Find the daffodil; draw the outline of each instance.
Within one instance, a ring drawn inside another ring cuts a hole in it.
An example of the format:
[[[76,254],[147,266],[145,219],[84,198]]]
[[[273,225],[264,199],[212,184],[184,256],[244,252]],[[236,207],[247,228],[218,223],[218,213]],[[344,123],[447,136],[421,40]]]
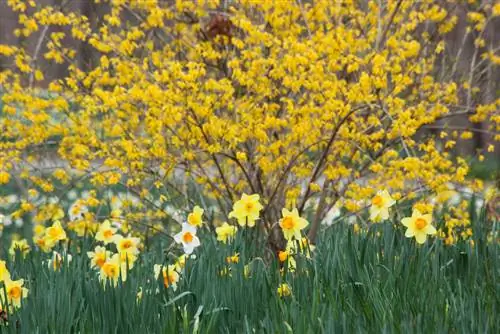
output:
[[[127,265],[121,258],[119,254],[115,254],[110,258],[102,265],[99,278],[104,285],[108,280],[116,287],[117,284],[120,277],[123,282],[125,282],[127,278]]]
[[[23,240],[13,240],[9,249],[9,254],[13,257],[15,257],[16,253],[16,251],[19,251],[23,256],[24,257],[30,252],[31,248],[28,243],[26,239],[21,239]]]
[[[10,278],[10,274],[6,266],[6,262],[1,260],[0,261],[0,282],[1,282],[6,278]],[[1,290],[0,292],[1,294]]]
[[[91,251],[87,252],[87,256],[91,259],[91,267],[94,268],[101,268],[104,264],[108,258],[111,258],[112,254],[110,251],[106,250],[106,248],[101,246],[97,246],[92,253]]]
[[[4,294],[2,288],[2,292],[0,295],[3,305],[8,304],[13,306],[14,308],[18,308],[21,306],[21,302],[22,298],[26,298],[28,294],[29,290],[24,287],[24,280],[22,279],[14,281],[8,276],[4,275],[4,281],[3,281],[6,293]],[[7,298],[7,303],[5,301],[5,294]]]
[[[237,227],[235,226],[230,225],[226,222],[225,221],[222,225],[216,228],[217,240],[226,243],[231,240],[233,239],[236,234],[237,230]]]
[[[115,244],[119,254],[122,261],[128,264],[130,270],[133,267],[139,253],[139,249],[138,248],[140,243],[140,239],[136,237],[129,237],[131,236],[124,237],[118,234],[113,237],[113,241]]]
[[[185,254],[191,254],[195,248],[200,245],[200,241],[196,235],[196,228],[190,224],[184,223],[182,226],[182,231],[177,234],[174,237],[175,242],[183,245],[184,250]]]
[[[285,239],[290,240],[294,237],[297,241],[301,239],[301,230],[308,226],[308,223],[306,219],[300,217],[297,209],[295,208],[291,211],[290,211],[283,207],[282,212],[283,218],[279,222],[279,224],[282,229]]]
[[[280,297],[286,297],[291,295],[292,291],[290,286],[286,283],[281,283],[277,289],[277,292]]]
[[[234,255],[226,257],[226,263],[231,264],[231,263],[235,263],[235,264],[239,262],[239,253],[235,253]]]
[[[62,266],[63,265],[63,261],[66,260],[69,264],[72,260],[72,255],[70,254],[66,254],[62,255],[59,253],[54,251],[53,253],[53,257],[48,262],[48,267],[51,268],[55,271],[59,270]]]
[[[179,280],[179,275],[177,271],[176,270],[176,266],[174,265],[168,265],[167,267],[160,265],[156,264],[155,266],[154,264],[154,272],[155,278],[158,278],[161,273],[162,277],[164,286],[167,288],[171,286],[175,291],[177,287],[177,283]]]
[[[185,267],[187,256],[186,254],[181,254],[183,255],[180,255],[175,263],[176,270],[180,272]]]
[[[242,196],[242,198],[233,205],[233,210],[229,214],[229,218],[236,218],[240,226],[247,226],[251,227],[255,226],[255,222],[259,217],[260,211],[264,208],[259,202],[260,197],[258,194],[248,195],[244,193]]]
[[[407,227],[405,234],[407,238],[415,237],[417,243],[422,244],[426,241],[427,235],[433,235],[437,232],[434,226],[431,225],[432,221],[432,214],[422,214],[418,209],[414,209],[411,217],[407,217],[402,219],[402,224]]]
[[[202,216],[204,212],[204,210],[198,206],[195,206],[193,210],[188,216],[187,220],[189,224],[195,227],[201,227],[203,223]]]
[[[97,232],[95,236],[95,239],[102,242],[107,245],[108,244],[114,242],[113,238],[117,230],[116,228],[111,227],[110,222],[106,220],[101,224],[100,224]]]
[[[382,220],[387,220],[389,217],[389,208],[395,204],[395,201],[388,192],[387,190],[381,190],[371,199],[370,214],[370,220],[375,221],[373,222],[378,222]]]
[[[67,238],[67,236],[59,221],[55,221],[52,226],[48,227],[45,231],[45,244],[49,247],[53,247],[57,242],[68,239]]]

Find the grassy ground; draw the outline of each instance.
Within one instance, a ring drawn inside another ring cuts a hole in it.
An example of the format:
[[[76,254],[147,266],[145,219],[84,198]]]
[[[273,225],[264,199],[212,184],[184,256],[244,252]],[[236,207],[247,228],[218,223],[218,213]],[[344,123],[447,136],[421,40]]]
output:
[[[424,246],[417,246],[413,239],[405,239],[400,225],[387,223],[373,226],[367,231],[356,233],[347,224],[338,224],[327,229],[321,236],[312,258],[298,257],[296,271],[280,273],[278,261],[266,261],[265,248],[255,242],[255,231],[247,230],[240,234],[232,245],[221,245],[208,230],[201,234],[202,246],[195,251],[197,258],[188,260],[177,289],[166,288],[153,277],[153,264],[158,263],[173,263],[163,251],[167,245],[159,242],[144,251],[124,284],[103,289],[85,256],[75,254],[79,249],[83,254],[94,246],[92,240],[81,240],[72,243],[73,261],[56,273],[44,263],[48,255],[33,251],[23,261],[20,255],[7,263],[13,278],[24,277],[30,293],[21,309],[11,316],[7,325],[0,325],[0,333],[67,333],[71,332],[94,333],[169,333],[180,332],[221,333],[331,333],[335,332],[494,333],[500,330],[499,307],[499,278],[500,268],[498,244],[488,241],[483,228],[488,224],[483,217],[475,217],[474,247],[469,242],[446,247],[439,241],[429,240]],[[292,291],[291,296],[279,298],[277,288],[281,282],[288,282]],[[240,263],[226,265],[225,257],[240,252]],[[251,274],[245,279],[244,268],[248,263]],[[138,301],[137,293],[141,288],[143,297]]]

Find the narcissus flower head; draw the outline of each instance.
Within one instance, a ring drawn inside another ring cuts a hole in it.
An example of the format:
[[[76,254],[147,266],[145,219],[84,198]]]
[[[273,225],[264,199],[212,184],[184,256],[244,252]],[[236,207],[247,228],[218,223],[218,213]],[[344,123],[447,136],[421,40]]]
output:
[[[414,209],[411,217],[407,217],[402,219],[402,224],[407,227],[406,231],[405,236],[410,238],[414,236],[418,244],[422,244],[426,241],[427,235],[433,235],[437,232],[434,226],[431,225],[432,221],[432,214],[422,214],[418,209]]]
[[[44,236],[46,246],[49,247],[53,247],[57,242],[62,241],[67,239],[67,237],[66,233],[61,224],[60,221],[55,221],[52,226],[48,227],[45,231],[45,238]]]
[[[190,224],[184,223],[182,226],[182,231],[177,234],[174,237],[175,242],[183,245],[184,250],[185,254],[191,254],[196,247],[200,246],[200,241],[196,235],[196,228]]]
[[[163,282],[164,286],[167,288],[171,286],[175,291],[177,287],[177,283],[179,280],[179,274],[176,269],[176,265],[172,265],[164,266],[156,264],[155,266],[154,264],[154,272],[155,278],[157,278],[161,275]]]
[[[113,242],[115,240],[113,238],[117,230],[116,228],[113,228],[108,220],[106,220],[101,224],[100,223],[99,228],[97,233],[96,234],[95,239],[102,242],[106,244]]]
[[[285,239],[290,240],[294,238],[297,240],[301,240],[301,230],[308,226],[309,222],[305,219],[300,217],[297,209],[295,207],[291,212],[285,208],[283,208],[282,211],[283,218],[279,222],[279,224],[282,229]]]
[[[15,257],[17,251],[19,251],[22,255],[24,257],[30,252],[31,248],[28,243],[26,239],[23,239],[19,240],[13,240],[9,249],[9,254],[13,257]]]
[[[286,283],[281,283],[277,289],[277,292],[280,297],[286,297],[291,295],[292,291],[290,286]]]
[[[118,283],[119,278],[121,277],[122,281],[125,282],[127,278],[127,264],[121,260],[119,254],[115,254],[105,262],[101,267],[99,279],[105,284],[108,280],[116,287]]]
[[[12,305],[15,308],[19,308],[21,305],[21,300],[27,297],[29,290],[23,287],[24,285],[24,280],[22,279],[14,281],[8,276],[4,276],[4,281],[3,281],[6,293],[4,294],[3,291],[0,295],[0,299],[2,300],[2,304],[6,304]],[[7,303],[6,303],[5,299],[5,294],[7,299]]]
[[[389,207],[395,204],[395,201],[388,192],[387,190],[381,190],[371,199],[370,214],[370,220],[375,221],[373,222],[378,222],[382,220],[387,220],[389,217]]]
[[[53,254],[53,258],[48,261],[48,267],[53,269],[55,271],[59,270],[62,266],[63,265],[65,260],[69,263],[72,261],[72,255],[70,254],[66,254],[62,255],[54,250]]]
[[[237,230],[237,227],[235,226],[230,225],[226,222],[225,221],[222,225],[216,228],[217,240],[226,243],[231,240],[233,239],[236,234]]]
[[[188,216],[187,220],[189,224],[197,228],[202,226],[203,222],[202,218],[204,211],[203,209],[198,206],[194,206],[193,210]]]
[[[91,259],[91,267],[94,268],[101,268],[107,260],[109,258],[111,258],[112,254],[110,251],[106,250],[106,248],[101,246],[97,246],[94,250],[93,252],[87,252],[87,256]]]
[[[255,222],[259,217],[260,212],[263,208],[259,201],[260,197],[258,194],[248,195],[243,192],[242,198],[233,205],[233,210],[229,214],[229,218],[236,218],[240,226],[247,226],[251,227],[255,226]]]
[[[5,278],[3,277],[10,278],[10,274],[6,266],[6,262],[1,260],[0,261],[0,282],[2,282]]]

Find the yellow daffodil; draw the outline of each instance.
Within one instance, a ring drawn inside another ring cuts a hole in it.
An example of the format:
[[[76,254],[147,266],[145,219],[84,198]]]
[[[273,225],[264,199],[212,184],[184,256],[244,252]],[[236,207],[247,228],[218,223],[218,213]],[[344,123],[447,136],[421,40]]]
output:
[[[22,279],[14,281],[8,276],[4,276],[4,281],[3,281],[5,289],[5,294],[2,292],[0,295],[3,305],[8,304],[13,306],[14,308],[18,308],[21,306],[21,302],[22,298],[26,298],[28,294],[29,290],[23,287],[25,281]],[[7,300],[7,304],[5,299],[6,294]]]
[[[119,253],[123,253],[124,252],[129,253],[134,255],[139,253],[139,249],[138,248],[140,243],[140,239],[136,237],[129,237],[131,236],[123,237],[122,235],[118,234],[113,237],[113,241],[115,244]]]
[[[370,220],[375,221],[373,222],[378,222],[382,220],[387,220],[389,217],[389,207],[395,204],[395,201],[388,192],[387,190],[381,190],[371,199],[370,214]]]
[[[293,237],[297,240],[301,240],[301,230],[308,226],[308,223],[306,219],[300,217],[297,209],[295,207],[291,212],[283,207],[282,212],[283,218],[278,222],[283,231],[284,236],[287,240],[291,240]]]
[[[122,281],[125,282],[127,278],[127,264],[121,260],[119,254],[115,254],[110,258],[106,261],[101,267],[99,279],[105,284],[109,280],[115,287],[118,283],[119,278],[121,277]]]
[[[405,235],[407,238],[415,237],[417,243],[422,244],[426,241],[427,235],[433,235],[437,233],[435,227],[431,225],[432,221],[432,214],[421,214],[419,210],[414,209],[411,217],[407,217],[402,219],[402,224],[407,227]]]
[[[234,255],[226,257],[226,263],[231,264],[231,263],[235,263],[235,264],[239,262],[239,253],[235,253]]]
[[[237,227],[235,226],[230,225],[226,222],[225,221],[222,225],[216,228],[217,240],[226,243],[231,240],[233,239],[236,234],[237,230]]]
[[[68,239],[65,231],[62,227],[60,222],[59,221],[55,221],[52,226],[48,227],[45,231],[45,244],[49,247],[53,247],[57,242]]]
[[[26,239],[22,239],[20,240],[13,240],[9,249],[9,254],[13,257],[15,257],[17,249],[18,250],[19,250],[23,256],[24,257],[30,252],[31,248],[28,243]]]
[[[182,254],[182,255],[178,257],[177,261],[175,263],[176,270],[180,272],[185,266],[186,262],[187,256],[186,254]]]
[[[259,218],[259,214],[263,207],[259,202],[260,197],[258,194],[248,195],[244,193],[242,196],[242,198],[233,205],[233,210],[229,214],[229,218],[236,218],[240,226],[247,226],[251,227],[255,226],[255,221]]]
[[[177,287],[177,283],[179,280],[179,275],[177,271],[176,270],[176,266],[174,265],[168,265],[167,267],[160,265],[156,264],[155,266],[154,264],[154,272],[155,278],[158,278],[161,273],[163,281],[165,287],[167,288],[171,286],[175,291]]]
[[[204,210],[198,206],[195,206],[193,210],[188,216],[187,220],[189,224],[195,227],[201,227],[203,223],[202,216],[204,212]]]
[[[182,226],[182,231],[177,234],[174,237],[175,242],[183,245],[184,250],[185,254],[191,254],[195,248],[200,245],[200,241],[196,235],[196,228],[189,224],[184,223]]]
[[[279,251],[278,256],[280,262],[284,262],[288,259],[290,254],[289,253],[289,252],[285,250],[286,251]]]
[[[113,238],[117,230],[116,228],[111,227],[110,222],[106,220],[101,224],[100,224],[97,232],[95,236],[95,239],[102,242],[107,245],[108,244],[114,242]]]
[[[59,253],[54,251],[53,253],[53,257],[48,262],[48,267],[51,268],[55,271],[59,270],[62,266],[65,259],[69,264],[72,260],[72,255],[70,254],[65,254],[64,256]]]
[[[286,297],[291,295],[292,291],[290,286],[286,283],[282,283],[277,289],[277,292],[280,297]]]
[[[107,259],[112,257],[110,256],[112,255],[110,251],[106,250],[106,248],[101,246],[97,246],[92,253],[91,251],[87,252],[87,256],[91,259],[91,267],[94,268],[101,268],[107,260]]]
[[[10,278],[10,274],[6,266],[6,262],[1,260],[0,261],[0,282],[1,282],[6,278]]]

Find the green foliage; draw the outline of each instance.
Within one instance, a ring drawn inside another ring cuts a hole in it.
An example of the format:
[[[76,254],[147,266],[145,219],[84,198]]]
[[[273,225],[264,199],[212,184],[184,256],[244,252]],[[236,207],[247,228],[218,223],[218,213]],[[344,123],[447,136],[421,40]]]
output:
[[[218,243],[208,229],[201,233],[202,246],[197,249],[197,259],[189,259],[176,291],[165,288],[153,278],[153,263],[174,263],[162,253],[167,245],[159,243],[152,245],[130,272],[126,282],[115,289],[109,286],[104,290],[84,253],[91,248],[91,240],[84,240],[70,246],[74,260],[55,273],[44,262],[47,256],[33,251],[23,261],[19,255],[8,263],[13,277],[25,277],[30,294],[21,309],[10,316],[8,325],[0,326],[1,333],[58,333],[81,332],[123,333],[132,332],[164,332],[237,333],[264,332],[268,333],[401,332],[421,333],[438,332],[469,333],[498,332],[500,327],[499,312],[499,256],[497,243],[489,241],[482,227],[487,223],[484,216],[474,217],[474,245],[468,242],[446,247],[439,239],[418,247],[413,240],[403,238],[401,226],[388,223],[373,225],[369,230],[356,233],[346,224],[336,224],[326,230],[319,240],[313,259],[297,258],[297,270],[291,273],[286,267],[281,275],[278,261],[269,261],[265,248],[256,243],[256,229],[242,231],[231,246]],[[292,290],[292,296],[279,298],[277,288],[281,282],[287,282]],[[227,265],[225,259],[236,252],[240,253],[240,263]],[[251,275],[245,279],[244,268],[249,263]],[[219,274],[225,267],[230,267],[230,275]],[[137,292],[142,288],[143,298],[137,302]]]

